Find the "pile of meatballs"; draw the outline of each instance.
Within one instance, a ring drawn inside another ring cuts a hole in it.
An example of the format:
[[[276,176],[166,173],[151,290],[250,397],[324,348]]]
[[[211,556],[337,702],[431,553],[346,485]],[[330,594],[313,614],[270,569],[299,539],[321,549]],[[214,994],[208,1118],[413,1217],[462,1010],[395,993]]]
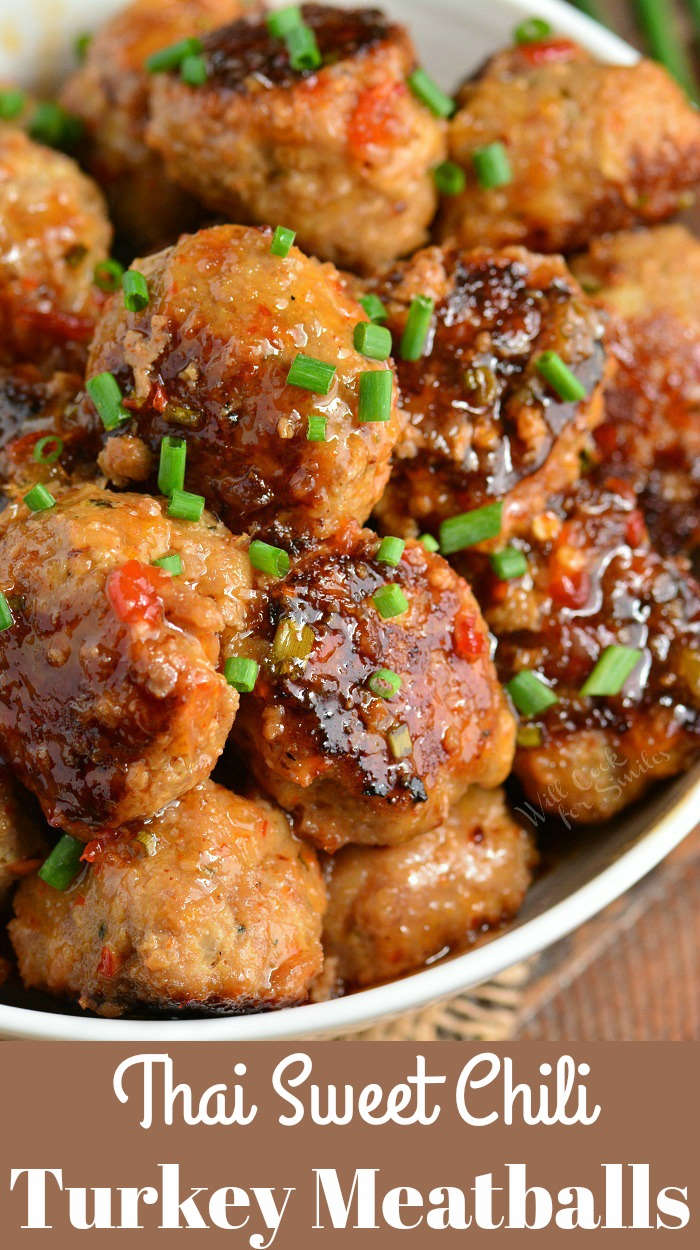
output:
[[[234,0],[137,0],[98,30],[55,103],[0,83],[0,900],[7,922],[6,976],[99,1013],[265,1010],[322,999],[415,970],[513,917],[537,869],[533,827],[550,816],[565,831],[612,818],[659,780],[687,769],[700,745],[700,591],[691,573],[700,535],[700,242],[671,216],[687,208],[700,178],[700,116],[658,64],[604,65],[539,21],[528,23],[450,98],[423,71],[408,33],[378,10],[304,5],[272,13]]]

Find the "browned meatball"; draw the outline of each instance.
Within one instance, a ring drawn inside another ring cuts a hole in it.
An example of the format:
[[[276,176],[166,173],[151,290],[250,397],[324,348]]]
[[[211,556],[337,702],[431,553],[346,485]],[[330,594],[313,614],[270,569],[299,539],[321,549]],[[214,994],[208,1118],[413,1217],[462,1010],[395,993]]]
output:
[[[517,542],[527,557],[527,573],[503,582],[490,570],[475,568],[486,557],[470,556],[470,572],[488,623],[497,636],[496,665],[504,684],[522,670],[530,670],[550,688],[559,701],[522,721],[514,767],[533,805],[568,819],[584,823],[607,820],[643,793],[654,780],[684,771],[700,746],[700,591],[683,561],[660,557],[649,545],[642,514],[630,486],[617,478],[587,478],[533,521],[529,542]],[[609,646],[624,646],[640,652],[640,658],[617,696],[583,695],[580,690]]]
[[[700,287],[700,242],[679,224],[609,235],[594,241],[589,252],[573,261],[574,270],[584,286],[610,315],[607,338],[618,367],[605,391],[605,420],[596,431],[596,445],[607,466],[632,476],[655,544],[665,554],[700,545],[700,311],[697,304]]]
[[[414,98],[405,80],[415,67],[415,53],[407,32],[376,9],[339,10],[321,5],[303,5],[302,18],[314,33],[324,64],[319,70],[293,71],[284,41],[268,33],[264,19],[237,22],[209,35],[203,42],[208,75],[205,86],[188,87],[176,73],[158,76],[153,84],[149,142],[163,155],[169,175],[215,211],[231,219],[284,224],[296,230],[301,245],[321,257],[350,267],[371,268],[422,245],[437,204],[431,168],[445,156],[445,124]]]
[[[589,431],[602,418],[602,379],[605,367],[602,319],[558,257],[541,257],[517,248],[494,252],[483,249],[469,252],[431,248],[395,268],[377,285],[394,335],[401,404],[409,419],[389,486],[377,510],[383,526],[391,533],[413,534],[437,528],[442,520],[496,500],[503,500],[501,539],[523,528],[551,494],[579,477],[579,455]],[[401,360],[401,340],[412,299],[421,294],[435,300],[435,313],[422,356],[416,361]],[[546,350],[555,350],[584,386],[588,396],[582,402],[563,402],[539,373],[535,363]]]
[[[9,769],[0,760],[0,910],[4,909],[12,889],[19,879],[38,868],[45,855],[46,845],[37,815],[33,809],[33,801],[27,793],[23,793],[13,779]]]
[[[464,192],[444,201],[440,237],[452,237],[465,246],[520,243],[544,251],[567,251],[585,247],[592,236],[634,225],[637,221],[656,222],[673,214],[700,180],[700,119],[683,92],[662,67],[646,59],[628,67],[598,63],[570,40],[556,39],[512,48],[494,57],[475,79],[465,84],[458,97],[458,110],[449,126],[450,157],[464,167],[468,178]],[[474,150],[493,143],[504,145],[512,175],[506,184],[483,190],[472,165]]]
[[[324,925],[324,948],[336,962],[338,978],[347,986],[367,985],[419,968],[431,957],[467,946],[486,926],[496,925],[515,914],[529,885],[535,860],[533,840],[510,816],[501,789],[486,791],[475,786],[454,806],[440,826],[396,847],[348,847],[327,861],[328,909]]]
[[[142,313],[129,313],[118,295],[108,305],[91,348],[88,375],[114,371],[135,417],[126,431],[138,434],[155,451],[165,433],[187,439],[187,487],[200,492],[235,530],[277,527],[280,532],[329,534],[347,517],[364,522],[382,492],[390,470],[390,457],[400,429],[395,398],[387,421],[360,422],[357,406],[361,374],[392,366],[363,358],[353,347],[353,327],[367,316],[345,291],[336,269],[305,257],[294,247],[285,259],[270,253],[271,231],[222,225],[182,239],[175,247],[136,264],[148,280],[151,301]],[[287,383],[290,367],[299,354],[319,359],[336,369],[326,395]],[[314,413],[326,418],[326,441],[308,441],[308,418]]]
[[[182,230],[193,226],[202,212],[189,195],[167,179],[161,158],[146,146],[145,138],[151,77],[144,66],[148,57],[160,49],[234,19],[248,7],[242,0],[135,0],[101,27],[88,48],[85,61],[64,86],[61,99],[65,107],[85,123],[85,138],[79,154],[106,193],[115,226],[137,248],[147,250],[171,241]]]
[[[66,893],[54,889],[35,877],[22,884],[15,901],[16,918],[9,927],[24,985],[77,999],[82,1006],[112,1016],[141,1003],[163,1008],[224,1008],[237,1011],[283,1006],[303,1001],[322,964],[321,924],[325,901],[323,882],[313,851],[294,837],[285,816],[266,802],[241,798],[207,781],[158,814],[137,839],[122,832],[97,851],[89,867]]]
[[[33,142],[20,130],[0,123],[0,365],[23,359],[55,367],[82,366],[99,307],[100,292],[92,285],[94,265],[107,255],[112,234],[100,192],[69,157]]]
[[[255,652],[263,667],[253,694],[242,697],[235,738],[259,785],[295,816],[297,831],[330,852],[349,842],[389,845],[434,827],[472,782],[495,787],[510,772],[514,727],[491,662],[489,638],[476,603],[468,587],[439,556],[428,553],[420,543],[409,542],[395,567],[378,559],[378,536],[351,526],[294,562],[288,577],[268,586]],[[398,597],[399,614],[384,616],[378,606],[392,584]],[[380,669],[400,679],[400,689],[386,697]]]
[[[0,540],[0,586],[13,608],[14,624],[0,635],[0,741],[21,780],[37,794],[49,823],[89,839],[95,829],[147,818],[208,775],[227,740],[238,698],[217,669],[221,651],[243,626],[250,576],[246,550],[206,513],[199,523],[170,520],[163,503],[147,496],[117,495],[86,485],[65,492],[53,508],[12,520]],[[152,564],[169,553],[181,555],[182,575],[173,575]]]

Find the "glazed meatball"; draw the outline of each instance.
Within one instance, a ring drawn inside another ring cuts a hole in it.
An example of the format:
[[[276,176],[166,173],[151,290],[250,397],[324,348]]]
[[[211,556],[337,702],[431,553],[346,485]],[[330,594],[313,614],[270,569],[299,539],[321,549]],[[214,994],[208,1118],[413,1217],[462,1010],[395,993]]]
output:
[[[662,552],[671,553],[700,545],[700,312],[697,305],[700,288],[700,242],[679,224],[609,235],[594,241],[588,253],[574,260],[574,270],[582,283],[609,314],[608,341],[618,367],[605,392],[605,419],[595,432],[596,444],[606,465],[633,478],[655,544]]]
[[[112,234],[100,192],[69,157],[34,143],[20,130],[0,123],[0,365],[22,360],[59,368],[82,367],[98,311],[100,293],[92,284],[94,265],[107,255]]]
[[[65,893],[34,877],[23,883],[16,897],[15,914],[9,928],[24,985],[77,999],[81,1006],[112,1016],[139,1004],[165,1008],[220,1008],[241,1012],[302,1002],[322,965],[321,928],[325,899],[321,874],[313,851],[294,837],[284,815],[264,801],[241,798],[207,781],[158,814],[137,837],[121,832],[97,849],[88,868]]]
[[[269,584],[259,624],[256,651],[262,669],[253,693],[242,698],[235,740],[259,785],[295,816],[297,831],[331,853],[346,843],[390,844],[435,827],[472,782],[495,787],[508,774],[512,758],[514,726],[491,662],[489,639],[479,609],[465,582],[455,575],[445,561],[411,540],[395,565],[386,562],[376,534],[352,526],[294,561],[286,579]]]
[[[0,912],[4,909],[14,885],[23,877],[35,870],[44,858],[46,845],[39,821],[33,810],[31,796],[21,792],[7,767],[0,760]]]
[[[318,70],[293,70],[284,41],[269,34],[264,20],[242,20],[207,36],[203,42],[208,76],[205,85],[191,88],[175,73],[157,76],[153,84],[149,141],[163,156],[170,176],[225,218],[275,224],[281,222],[296,230],[301,246],[321,257],[351,268],[370,268],[422,245],[437,204],[431,168],[445,157],[445,125],[414,97],[405,80],[415,67],[415,53],[407,32],[375,9],[340,10],[320,5],[303,5],[302,17],[315,36],[324,65]]]
[[[532,522],[530,541],[516,543],[528,560],[524,574],[500,581],[492,570],[474,568],[485,556],[469,556],[470,573],[487,620],[498,639],[495,664],[505,684],[522,670],[528,670],[558,701],[522,719],[514,767],[533,805],[571,821],[586,823],[607,820],[642,794],[655,779],[671,776],[685,769],[700,746],[700,591],[683,561],[661,557],[651,548],[640,509],[630,485],[619,479],[588,477]],[[586,695],[581,690],[610,646],[630,648],[640,656],[617,695]]]
[[[20,779],[37,795],[50,824],[89,839],[95,829],[147,818],[207,776],[224,746],[237,707],[237,697],[218,670],[220,655],[243,626],[251,574],[243,546],[207,513],[200,522],[170,520],[163,503],[146,496],[113,493],[85,485],[65,492],[54,507],[11,520],[0,540],[0,586],[12,608],[15,623],[0,635],[0,741]],[[172,554],[180,556],[182,574],[168,572],[152,562]]]
[[[559,257],[541,257],[515,247],[497,253],[482,249],[470,252],[432,248],[395,267],[377,285],[394,336],[401,405],[409,419],[389,486],[377,510],[383,526],[391,533],[413,534],[438,528],[445,519],[499,499],[503,502],[501,538],[526,526],[531,515],[545,506],[548,496],[579,477],[581,450],[590,430],[602,418],[602,379],[605,368],[602,315],[589,303]],[[401,360],[401,342],[412,301],[421,294],[435,301],[435,312],[422,354],[416,361]],[[580,402],[564,402],[538,372],[537,361],[544,351],[555,351],[583,385],[587,396]]]
[[[336,961],[338,977],[345,986],[367,985],[417,969],[434,956],[464,947],[486,927],[496,925],[516,914],[530,882],[536,855],[531,837],[511,818],[500,789],[488,791],[474,785],[452,809],[439,827],[394,847],[347,847],[327,861],[328,909],[324,925],[324,945],[327,955]]]
[[[360,421],[358,393],[362,374],[392,366],[367,359],[353,348],[353,330],[366,314],[345,291],[337,271],[292,249],[285,259],[270,253],[271,231],[222,225],[182,239],[176,247],[136,263],[149,284],[150,302],[141,313],[129,313],[118,296],[111,300],[97,330],[88,365],[89,376],[110,370],[117,376],[134,418],[123,427],[156,450],[165,433],[187,439],[187,487],[203,494],[234,530],[276,527],[279,533],[328,535],[347,517],[364,521],[381,494],[390,470],[390,457],[400,429],[395,397],[385,420]],[[313,391],[286,381],[297,355],[316,358],[336,371]],[[325,417],[325,441],[309,441],[309,416]]]
[[[65,107],[85,123],[85,137],[80,151],[83,162],[104,189],[117,230],[136,248],[147,250],[172,241],[180,231],[195,225],[201,212],[193,198],[167,179],[160,156],[148,148],[145,141],[151,77],[144,65],[150,55],[182,39],[199,35],[238,16],[247,6],[239,0],[136,0],[105,23],[93,38],[83,63],[64,86],[61,99]]]
[[[673,214],[700,180],[700,118],[682,90],[660,66],[646,59],[626,67],[599,63],[570,41],[559,39],[520,46],[495,56],[475,79],[465,84],[458,96],[458,111],[449,125],[450,157],[464,167],[468,181],[462,193],[444,200],[440,236],[454,238],[464,246],[522,244],[544,251],[572,251],[586,246],[591,238],[606,231],[630,227],[638,221],[656,222]],[[479,184],[473,164],[474,150],[496,143],[504,146],[511,176],[490,190]]]

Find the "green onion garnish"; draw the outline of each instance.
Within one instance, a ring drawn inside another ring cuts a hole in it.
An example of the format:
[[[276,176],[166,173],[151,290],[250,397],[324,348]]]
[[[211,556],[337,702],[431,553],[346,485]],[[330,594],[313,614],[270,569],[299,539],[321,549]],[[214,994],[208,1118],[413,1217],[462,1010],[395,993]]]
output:
[[[429,552],[433,553],[439,550],[439,544],[433,535],[426,533],[418,537],[417,541]]]
[[[167,511],[170,517],[190,521],[197,521],[201,519],[205,504],[205,500],[203,496],[195,494],[177,488],[171,491],[169,505]]]
[[[380,322],[386,319],[388,314],[387,310],[381,300],[375,294],[371,293],[361,297],[359,301],[370,321],[375,322]]]
[[[50,509],[55,506],[56,502],[55,498],[45,486],[39,483],[34,486],[24,497],[24,501],[28,508],[33,512],[38,512]]]
[[[164,436],[161,441],[158,480],[158,488],[161,494],[168,496],[172,494],[174,490],[183,490],[184,486],[186,459],[187,452],[185,439],[171,436]]]
[[[76,37],[74,43],[74,50],[76,58],[81,63],[85,61],[90,44],[92,43],[93,35],[88,32],[84,32]]]
[[[405,548],[405,541],[400,538],[392,536],[387,536],[382,539],[376,554],[375,559],[380,562],[395,566],[399,564]]]
[[[501,530],[503,501],[497,501],[449,518],[440,524],[440,549],[443,554],[450,554],[497,536]]]
[[[433,171],[435,185],[440,193],[449,196],[457,195],[464,190],[466,183],[466,176],[462,167],[451,161],[447,160],[438,165]]]
[[[202,54],[194,54],[184,58],[180,65],[180,75],[182,80],[187,84],[194,87],[203,85],[206,81],[208,75],[206,59]]]
[[[41,463],[53,463],[58,460],[63,450],[64,444],[62,439],[58,436],[48,435],[38,440],[34,447],[32,455],[34,461]],[[53,450],[46,452],[45,449],[53,444]]]
[[[288,553],[283,549],[256,539],[250,543],[249,552],[249,557],[253,567],[264,573],[276,577],[284,577],[290,569],[290,559]]]
[[[179,554],[175,553],[157,559],[151,562],[154,566],[159,567],[173,576],[180,576],[183,571],[182,561]]]
[[[26,99],[24,92],[18,89],[7,89],[0,92],[0,119],[5,121],[14,119],[21,113],[25,105]]]
[[[302,22],[292,27],[285,36],[285,42],[289,57],[291,68],[297,71],[308,70],[318,68],[322,63],[322,59],[315,35],[312,29]]]
[[[294,231],[288,228],[281,226],[276,226],[270,247],[270,251],[273,255],[284,258],[288,255],[290,249],[294,242],[296,236]]]
[[[305,661],[315,645],[315,633],[310,625],[297,622],[290,619],[283,619],[278,625],[272,645],[272,658],[275,663],[291,660],[298,661]]]
[[[134,312],[142,311],[149,304],[149,292],[146,279],[139,271],[129,270],[122,276],[122,285],[124,293],[124,304],[127,310]]]
[[[390,749],[394,759],[399,760],[410,756],[413,749],[413,745],[408,727],[405,723],[391,730],[387,736]]]
[[[326,432],[327,420],[325,416],[315,413],[309,415],[307,422],[307,440],[314,442],[326,442]]]
[[[562,401],[569,402],[578,402],[586,398],[586,390],[557,353],[550,350],[542,353],[534,362],[537,370],[557,394]]]
[[[330,389],[336,370],[335,366],[309,356],[299,353],[291,365],[287,377],[287,383],[319,394],[326,395]]]
[[[202,51],[202,43],[197,37],[189,37],[159,50],[148,57],[145,62],[145,67],[148,72],[153,74],[178,69],[188,57],[199,55]]]
[[[384,619],[389,619],[404,613],[410,606],[400,586],[395,583],[389,583],[379,588],[371,598],[377,610]]]
[[[80,873],[82,867],[81,858],[86,846],[77,839],[64,833],[38,871],[38,876],[48,885],[57,890],[66,891]]]
[[[106,430],[115,429],[120,423],[131,419],[130,413],[123,407],[122,396],[119,386],[113,374],[109,372],[105,372],[90,379],[85,385]]]
[[[579,692],[585,696],[613,696],[620,693],[626,681],[642,656],[641,650],[619,645],[609,645],[602,653],[592,671]]]
[[[4,593],[0,592],[0,632],[10,628],[14,623],[14,616]]]
[[[33,139],[47,146],[59,149],[70,150],[76,146],[82,136],[84,128],[81,119],[69,114],[57,103],[50,101],[45,101],[38,104],[29,124],[28,131]]]
[[[515,43],[521,45],[537,42],[546,38],[552,34],[552,28],[550,23],[543,19],[537,17],[533,17],[523,21],[514,29],[513,36]]]
[[[690,61],[686,53],[675,14],[666,0],[635,0],[635,6],[638,23],[643,32],[650,55],[664,66],[686,91],[692,100],[697,98],[697,87]]]
[[[434,299],[423,295],[418,295],[412,299],[405,329],[401,339],[400,350],[401,358],[406,361],[416,361],[421,357],[429,330],[434,309]]]
[[[508,547],[490,555],[490,561],[493,569],[499,579],[505,581],[523,576],[527,571],[528,567],[527,560],[523,552],[513,547]]]
[[[393,384],[393,375],[391,369],[362,372],[359,376],[358,418],[361,423],[389,422],[391,415]]]
[[[109,258],[96,263],[93,273],[93,280],[100,290],[106,293],[112,293],[118,289],[122,281],[124,272],[122,265],[115,259]]]
[[[430,76],[422,68],[418,68],[408,77],[407,82],[413,94],[437,116],[443,118],[451,116],[455,109],[455,102],[441,90]]]
[[[384,361],[391,355],[392,345],[392,339],[390,330],[383,326],[369,322],[360,322],[355,327],[353,337],[354,348],[366,357],[380,361]]]
[[[150,857],[154,856],[157,852],[158,846],[156,835],[152,832],[147,830],[143,830],[136,836],[135,840],[141,844],[144,848],[145,853]]]
[[[224,667],[224,675],[227,683],[241,693],[251,693],[255,686],[259,672],[259,665],[254,659],[236,656],[226,660]]]
[[[393,671],[388,669],[377,669],[370,677],[368,681],[368,687],[373,694],[384,699],[390,699],[401,687],[401,677]]]
[[[268,32],[274,37],[284,39],[293,28],[303,24],[302,14],[299,6],[291,5],[279,9],[269,14],[265,19]]]
[[[539,726],[533,725],[520,725],[517,730],[516,735],[516,745],[521,748],[532,748],[539,747],[542,743],[542,732]]]
[[[503,144],[498,141],[475,149],[472,154],[472,161],[480,187],[486,189],[496,188],[508,184],[512,179],[512,173],[508,156]]]
[[[526,669],[520,671],[507,683],[505,687],[519,712],[525,716],[532,716],[538,714],[558,702],[558,698],[536,673]]]

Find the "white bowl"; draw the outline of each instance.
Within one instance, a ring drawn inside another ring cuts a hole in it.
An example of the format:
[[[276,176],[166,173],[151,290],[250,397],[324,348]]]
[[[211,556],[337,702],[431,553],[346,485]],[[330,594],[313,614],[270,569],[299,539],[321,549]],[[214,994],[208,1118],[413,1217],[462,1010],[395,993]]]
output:
[[[658,790],[644,803],[611,824],[597,829],[575,830],[568,834],[566,851],[559,844],[556,864],[534,885],[517,920],[506,931],[482,945],[397,981],[332,1001],[258,1015],[174,1020],[105,1020],[52,1010],[40,1011],[0,1004],[0,1036],[59,1040],[139,1042],[276,1040],[337,1034],[366,1027],[384,1017],[395,1016],[472,987],[561,938],[619,896],[659,862],[700,820],[700,768],[689,774]],[[425,66],[449,89],[488,54],[508,42],[514,25],[534,13],[549,20],[554,28],[579,40],[601,59],[630,64],[638,54],[621,40],[558,0],[391,0],[383,6],[409,25]],[[70,64],[73,39],[120,7],[122,0],[0,0],[0,78],[48,81],[58,64],[61,70]]]

